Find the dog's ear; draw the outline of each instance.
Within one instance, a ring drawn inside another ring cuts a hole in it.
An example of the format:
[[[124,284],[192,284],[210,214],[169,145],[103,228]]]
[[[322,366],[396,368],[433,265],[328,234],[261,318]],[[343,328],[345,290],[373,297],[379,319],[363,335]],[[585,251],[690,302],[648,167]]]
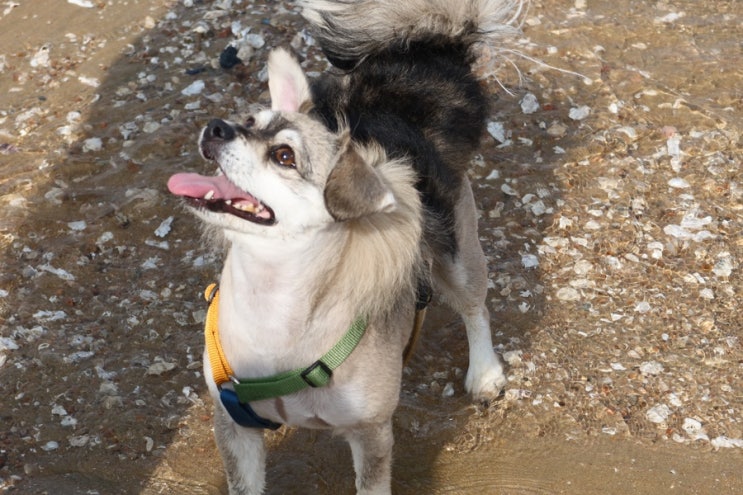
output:
[[[272,111],[299,112],[302,106],[311,102],[311,96],[308,82],[297,60],[287,50],[279,48],[272,51],[269,56],[268,63],[268,80],[272,106]]]
[[[380,212],[392,211],[396,206],[396,200],[392,192],[372,166],[365,162],[361,155],[347,142],[342,148],[338,161],[328,177],[324,192],[325,203],[328,211],[336,221],[349,220]]]

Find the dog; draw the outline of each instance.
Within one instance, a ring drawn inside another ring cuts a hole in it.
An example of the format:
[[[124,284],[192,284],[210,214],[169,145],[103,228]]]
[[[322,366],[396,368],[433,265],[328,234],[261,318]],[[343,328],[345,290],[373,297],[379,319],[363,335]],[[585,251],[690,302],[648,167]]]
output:
[[[283,425],[330,430],[345,437],[351,446],[358,494],[389,494],[391,489],[392,417],[399,400],[403,356],[421,296],[430,288],[462,317],[469,344],[469,364],[464,387],[477,399],[497,396],[507,381],[500,360],[493,349],[486,298],[488,266],[478,239],[477,212],[466,169],[480,142],[488,108],[483,88],[473,73],[474,47],[511,37],[519,0],[307,0],[299,2],[318,42],[333,67],[311,83],[292,54],[280,48],[270,52],[267,69],[271,104],[235,123],[215,118],[202,130],[199,141],[200,154],[219,168],[215,177],[184,173],[172,176],[167,184],[211,230],[221,231],[228,246],[218,290],[209,291],[214,330],[204,360],[204,373],[215,404],[214,429],[231,494],[261,494],[265,484],[264,429]],[[292,381],[293,385],[266,391],[265,381]]]

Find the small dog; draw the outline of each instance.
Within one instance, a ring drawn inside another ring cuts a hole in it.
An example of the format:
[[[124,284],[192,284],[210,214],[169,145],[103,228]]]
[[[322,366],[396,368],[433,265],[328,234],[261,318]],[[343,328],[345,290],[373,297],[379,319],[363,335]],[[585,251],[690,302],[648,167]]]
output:
[[[218,175],[176,174],[167,183],[172,194],[182,196],[209,228],[221,230],[229,246],[214,307],[218,353],[205,352],[204,367],[209,389],[215,401],[215,437],[225,464],[230,494],[261,494],[265,481],[265,456],[262,427],[292,426],[329,429],[344,436],[351,445],[358,494],[389,494],[393,438],[391,418],[398,402],[403,358],[421,292],[430,287],[463,318],[469,344],[469,366],[464,386],[476,398],[496,397],[506,382],[501,363],[493,350],[486,299],[488,267],[478,239],[476,209],[466,169],[479,144],[487,114],[486,96],[472,72],[475,46],[512,36],[511,22],[521,3],[517,0],[308,0],[301,2],[304,14],[334,68],[309,84],[298,62],[284,49],[273,50],[267,63],[271,106],[247,117],[241,124],[213,119],[200,134],[201,155],[218,165]],[[260,383],[271,380],[292,382],[293,386],[265,391]]]

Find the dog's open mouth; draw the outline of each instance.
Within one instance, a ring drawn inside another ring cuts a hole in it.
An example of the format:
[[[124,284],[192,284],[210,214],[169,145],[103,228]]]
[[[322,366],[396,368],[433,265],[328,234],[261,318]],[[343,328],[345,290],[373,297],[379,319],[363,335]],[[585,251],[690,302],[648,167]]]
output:
[[[210,177],[192,173],[181,173],[171,177],[168,182],[168,188],[172,194],[184,197],[188,204],[196,208],[202,208],[213,212],[230,214],[252,222],[264,225],[273,225],[275,221],[275,216],[271,208],[264,204],[248,193],[242,190],[233,184],[223,175]]]

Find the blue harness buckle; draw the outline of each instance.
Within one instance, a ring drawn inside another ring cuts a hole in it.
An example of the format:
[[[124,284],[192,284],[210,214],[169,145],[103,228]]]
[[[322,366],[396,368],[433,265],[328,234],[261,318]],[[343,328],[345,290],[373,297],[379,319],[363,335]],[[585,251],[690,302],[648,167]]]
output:
[[[261,417],[256,413],[248,403],[241,403],[235,392],[227,389],[220,389],[220,400],[227,411],[234,421],[241,426],[249,428],[258,428],[275,430],[281,427],[282,425]]]

